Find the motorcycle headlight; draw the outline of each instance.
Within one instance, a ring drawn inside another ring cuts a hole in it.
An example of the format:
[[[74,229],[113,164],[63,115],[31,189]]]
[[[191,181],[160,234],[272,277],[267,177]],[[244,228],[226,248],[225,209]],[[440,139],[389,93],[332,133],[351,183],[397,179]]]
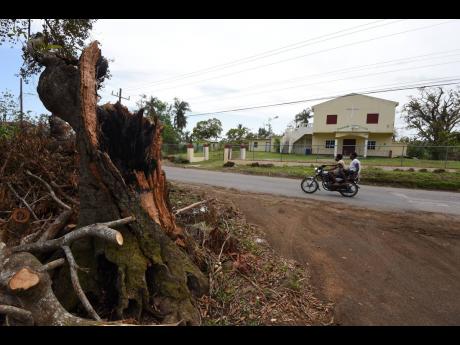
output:
[[[314,171],[317,172],[318,170],[318,168],[314,168]]]

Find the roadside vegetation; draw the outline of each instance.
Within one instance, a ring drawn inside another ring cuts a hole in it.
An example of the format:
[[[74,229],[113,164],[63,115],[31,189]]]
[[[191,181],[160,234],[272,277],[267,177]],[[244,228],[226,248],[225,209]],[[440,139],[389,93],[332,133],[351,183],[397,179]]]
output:
[[[286,259],[276,254],[265,238],[264,232],[254,225],[248,223],[238,208],[231,202],[209,194],[201,188],[177,183],[170,183],[169,194],[173,209],[180,209],[187,205],[204,200],[209,200],[204,205],[177,214],[177,220],[187,233],[188,253],[196,264],[209,275],[210,289],[209,294],[203,296],[197,300],[200,311],[203,325],[333,325],[333,304],[315,297],[311,284],[309,270],[294,261]]]

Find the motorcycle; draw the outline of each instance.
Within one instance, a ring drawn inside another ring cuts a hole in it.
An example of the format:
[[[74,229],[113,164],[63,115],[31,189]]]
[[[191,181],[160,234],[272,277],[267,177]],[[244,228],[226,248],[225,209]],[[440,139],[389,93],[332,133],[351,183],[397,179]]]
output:
[[[359,185],[359,174],[353,173],[345,172],[345,178],[336,177],[336,183],[335,185],[328,171],[325,170],[325,164],[315,168],[315,176],[308,176],[303,179],[301,183],[301,189],[306,193],[311,194],[315,192],[319,189],[319,180],[324,190],[329,191],[335,191],[339,192],[342,196],[347,197],[354,197],[358,193]]]

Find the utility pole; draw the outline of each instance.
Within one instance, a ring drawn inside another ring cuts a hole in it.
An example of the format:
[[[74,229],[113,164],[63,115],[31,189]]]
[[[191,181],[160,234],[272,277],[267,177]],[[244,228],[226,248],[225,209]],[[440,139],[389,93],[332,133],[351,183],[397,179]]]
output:
[[[114,94],[112,90],[112,96],[118,97],[119,101],[118,101],[121,105],[121,99],[130,100],[130,95],[128,98],[122,97],[122,90],[120,87],[119,92],[118,94]]]
[[[19,116],[20,120],[20,125],[22,128],[23,124],[23,93],[22,82],[22,78],[20,78],[20,112]]]

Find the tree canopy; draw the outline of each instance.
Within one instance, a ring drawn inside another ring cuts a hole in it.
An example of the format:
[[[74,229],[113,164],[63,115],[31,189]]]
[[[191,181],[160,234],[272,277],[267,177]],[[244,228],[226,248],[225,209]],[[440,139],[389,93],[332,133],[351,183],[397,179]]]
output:
[[[269,136],[274,133],[271,132],[271,128],[267,129],[262,127],[258,129],[258,136],[264,138]]]
[[[145,110],[145,116],[153,121],[155,116],[157,116],[163,124],[164,128],[163,127],[162,135],[163,143],[168,144],[178,144],[181,139],[180,132],[176,130],[172,123],[173,111],[173,106],[153,96],[141,95],[141,100],[137,104],[139,108],[143,107]]]
[[[0,93],[0,120],[4,122],[14,119],[18,111],[18,103],[15,97],[10,91],[6,90],[1,92]]]
[[[26,83],[32,75],[38,74],[42,69],[43,65],[39,56],[51,51],[67,62],[73,64],[77,64],[79,55],[90,37],[90,33],[96,20],[92,19],[0,19],[0,44],[10,43],[12,45],[19,43],[23,43],[23,65],[20,70],[20,74],[24,79]],[[40,28],[34,32],[33,32],[35,28]],[[105,77],[109,77],[108,73]]]
[[[419,95],[410,97],[410,102],[404,106],[404,118],[409,128],[416,129],[419,138],[428,143],[435,145],[449,145],[454,138],[453,131],[460,123],[460,94],[459,90],[452,90],[446,91],[441,88],[432,89],[422,88]]]
[[[192,138],[195,140],[202,140],[217,139],[222,131],[222,124],[220,120],[215,118],[199,121],[193,129],[192,134]]]
[[[309,121],[312,117],[312,112],[310,108],[306,108],[299,113],[295,115],[295,119],[296,127],[305,126],[309,123]]]
[[[245,127],[244,128],[242,124],[238,124],[238,126],[227,131],[226,136],[228,141],[233,142],[240,142],[247,137],[247,136],[250,132],[249,128]]]
[[[181,132],[186,127],[187,121],[185,114],[187,111],[191,111],[189,103],[188,103],[177,98],[174,98],[174,103],[173,107],[174,115],[174,127],[176,128]]]

